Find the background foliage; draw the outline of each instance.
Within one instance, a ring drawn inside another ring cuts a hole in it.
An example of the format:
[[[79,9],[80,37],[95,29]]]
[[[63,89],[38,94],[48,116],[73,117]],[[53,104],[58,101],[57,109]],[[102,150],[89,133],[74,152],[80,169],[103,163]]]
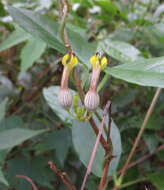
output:
[[[89,161],[90,154],[96,137],[93,132],[88,126],[88,122],[80,123],[69,116],[67,112],[60,108],[56,98],[61,79],[62,67],[60,63],[51,68],[54,61],[62,56],[67,51],[59,36],[59,13],[56,0],[1,0],[0,5],[0,130],[0,189],[13,190],[28,190],[32,188],[25,180],[16,178],[17,174],[29,176],[41,190],[57,189],[62,190],[67,189],[62,182],[49,168],[47,162],[51,159],[60,170],[67,172],[79,190]],[[67,17],[67,27],[69,42],[79,60],[78,71],[81,77],[81,83],[85,91],[88,91],[91,67],[88,60],[97,51],[105,53],[110,61],[108,68],[101,75],[101,80],[105,75],[107,80],[100,93],[101,97],[101,109],[106,103],[108,99],[112,100],[112,116],[113,120],[111,136],[114,147],[113,154],[117,155],[110,167],[109,174],[113,174],[115,170],[119,171],[125,162],[155,91],[155,87],[164,88],[164,5],[161,0],[140,0],[136,1],[124,0],[111,1],[107,0],[70,0],[70,11]],[[164,150],[161,150],[148,159],[134,166],[127,171],[124,182],[131,182],[139,179],[139,183],[132,185],[128,185],[123,189],[132,190],[141,190],[146,188],[152,190],[164,190],[163,180],[164,176]],[[133,161],[141,158],[146,154],[151,154],[163,143],[164,131],[164,92],[162,91],[133,159]],[[91,190],[95,189],[99,183],[104,154],[103,149],[99,145],[92,172],[87,182],[86,189]],[[70,79],[70,87],[75,90],[73,83]],[[100,126],[100,121],[96,120],[97,125]],[[108,186],[112,188],[112,181]],[[142,182],[143,177],[147,179]]]

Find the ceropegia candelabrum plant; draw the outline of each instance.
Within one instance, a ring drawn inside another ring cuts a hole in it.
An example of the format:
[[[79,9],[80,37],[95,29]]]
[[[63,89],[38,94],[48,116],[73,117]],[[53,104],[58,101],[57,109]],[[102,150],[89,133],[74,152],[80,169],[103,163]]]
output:
[[[89,90],[85,96],[84,103],[85,107],[87,111],[95,111],[99,104],[100,100],[99,95],[97,92],[97,86],[100,74],[100,73],[107,65],[107,58],[104,56],[100,57],[99,53],[96,53],[95,55],[90,58],[90,63],[92,67],[92,75]],[[72,104],[72,96],[68,87],[68,83],[69,75],[72,69],[78,64],[78,60],[74,53],[70,53],[72,54],[67,54],[63,57],[62,62],[62,63],[64,66],[63,74],[62,75],[61,86],[60,90],[58,94],[58,100],[61,106],[66,109],[70,108]]]

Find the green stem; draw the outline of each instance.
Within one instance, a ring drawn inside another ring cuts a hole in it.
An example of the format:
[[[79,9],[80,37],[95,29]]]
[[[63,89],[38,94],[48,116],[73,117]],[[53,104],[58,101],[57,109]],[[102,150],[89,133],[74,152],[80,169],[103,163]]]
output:
[[[64,4],[63,11],[62,19],[61,20],[61,24],[59,29],[59,33],[61,38],[64,43],[65,43],[65,38],[64,33],[65,27],[65,23],[67,12],[67,8],[66,4]]]
[[[100,92],[102,88],[103,88],[109,77],[109,74],[107,72],[105,75],[98,86],[97,91],[98,92]]]
[[[145,178],[138,179],[133,181],[128,182],[120,186],[119,185],[119,189],[122,189],[131,185],[133,185],[137,183],[142,182],[147,180],[146,176]]]

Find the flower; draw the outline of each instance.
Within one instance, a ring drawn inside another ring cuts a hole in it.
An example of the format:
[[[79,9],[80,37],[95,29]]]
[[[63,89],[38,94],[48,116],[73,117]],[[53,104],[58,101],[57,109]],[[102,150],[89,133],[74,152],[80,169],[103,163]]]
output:
[[[72,104],[72,96],[69,89],[68,88],[68,83],[69,75],[72,69],[78,64],[78,60],[74,53],[68,54],[68,53],[63,57],[62,62],[62,63],[64,67],[63,74],[62,73],[61,87],[58,94],[58,101],[61,106],[66,109],[68,109]]]
[[[100,57],[98,53],[95,54],[95,55],[90,58],[90,63],[92,66],[92,76],[89,90],[85,97],[84,102],[85,106],[88,111],[94,111],[97,107],[99,104],[100,100],[99,95],[96,90],[97,89],[97,85],[99,78],[99,77],[101,70],[104,70],[107,65],[107,59],[104,55],[100,60]]]

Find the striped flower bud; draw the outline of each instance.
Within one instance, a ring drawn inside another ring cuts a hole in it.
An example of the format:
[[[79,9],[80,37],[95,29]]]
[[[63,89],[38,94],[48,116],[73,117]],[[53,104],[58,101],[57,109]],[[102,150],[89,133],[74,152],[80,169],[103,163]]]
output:
[[[69,75],[72,69],[78,64],[78,60],[76,56],[72,53],[71,54],[67,54],[63,57],[62,62],[62,63],[64,67],[63,74],[62,73],[61,87],[58,94],[58,101],[61,106],[65,109],[69,109],[67,108],[71,107],[72,103],[72,96],[69,89],[68,88],[68,83]]]
[[[94,111],[98,106],[100,101],[99,94],[97,92],[97,86],[99,78],[99,77],[101,70],[103,70],[107,65],[107,61],[106,57],[101,58],[100,60],[99,55],[97,52],[95,55],[90,58],[90,62],[92,66],[92,74],[90,86],[89,90],[85,97],[84,102],[85,106],[88,111]]]

